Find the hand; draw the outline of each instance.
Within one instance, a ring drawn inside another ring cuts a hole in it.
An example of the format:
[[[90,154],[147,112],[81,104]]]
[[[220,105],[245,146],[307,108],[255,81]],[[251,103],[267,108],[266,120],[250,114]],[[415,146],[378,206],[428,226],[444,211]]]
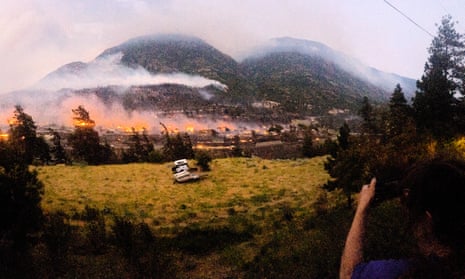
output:
[[[363,186],[360,192],[358,205],[357,210],[360,210],[364,212],[369,206],[374,197],[375,193],[376,183],[376,178],[372,178],[370,184],[363,185]]]

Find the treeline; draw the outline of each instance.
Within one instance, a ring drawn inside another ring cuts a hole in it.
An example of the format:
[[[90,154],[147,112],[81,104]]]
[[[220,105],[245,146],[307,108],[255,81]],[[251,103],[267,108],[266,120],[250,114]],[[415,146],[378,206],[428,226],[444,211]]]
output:
[[[359,113],[364,122],[354,134],[347,124],[340,128],[337,143],[337,148],[333,150],[326,167],[333,179],[325,185],[328,190],[339,188],[345,192],[349,207],[352,203],[351,194],[359,191],[361,186],[375,176],[378,178],[382,192],[378,197],[387,198],[396,196],[399,190],[393,186],[407,168],[416,162],[440,157],[453,158],[465,158],[465,48],[464,35],[456,32],[451,16],[445,16],[439,26],[437,35],[433,40],[429,50],[429,57],[425,65],[424,72],[421,79],[417,81],[417,91],[410,102],[406,100],[401,87],[397,85],[390,99],[389,104],[376,106],[370,103],[369,98],[364,98]]]
[[[161,135],[162,148],[155,149],[155,139],[144,131],[140,132],[133,128],[131,134],[124,139],[124,148],[115,148],[105,137],[101,137],[95,129],[97,123],[90,117],[90,113],[82,105],[73,110],[74,131],[68,134],[49,129],[46,140],[44,135],[38,136],[37,127],[31,115],[27,114],[21,106],[17,105],[13,116],[9,122],[10,126],[6,137],[0,138],[1,144],[15,146],[21,149],[26,163],[36,165],[63,164],[83,164],[94,165],[145,162],[158,163],[173,161],[182,158],[203,160],[207,157],[212,157],[216,153],[205,150],[195,150],[190,135],[186,133],[171,133],[164,124],[160,123],[163,128]],[[313,139],[319,127],[301,125],[290,125],[288,131],[283,131],[284,127],[276,124],[269,128],[269,132],[275,133],[285,146],[289,146],[287,153],[277,152],[271,148],[261,147],[260,152],[254,149],[257,136],[253,131],[250,139],[253,143],[242,143],[240,135],[236,135],[229,141],[233,149],[227,150],[216,156],[247,157],[258,154],[264,154],[268,158],[292,158],[322,156],[334,148],[334,143],[328,141],[323,144],[314,144]]]
[[[171,161],[181,158],[196,159],[196,156],[200,157],[210,156],[205,152],[195,152],[190,138],[187,133],[171,134],[162,123],[161,124],[165,129],[162,134],[163,146],[158,151],[154,147],[154,143],[145,132],[139,133],[134,128],[127,141],[127,147],[118,153],[107,141],[101,139],[95,128],[96,122],[91,118],[90,114],[83,106],[73,109],[74,131],[66,136],[49,128],[48,134],[52,136],[47,140],[42,136],[38,136],[37,127],[33,119],[21,106],[16,105],[13,118],[9,121],[10,127],[5,137],[0,139],[0,143],[4,149],[10,149],[23,157],[26,164],[42,165],[61,163],[69,164],[73,163],[95,165],[114,163],[152,162],[159,163]],[[62,142],[66,142],[65,147]]]

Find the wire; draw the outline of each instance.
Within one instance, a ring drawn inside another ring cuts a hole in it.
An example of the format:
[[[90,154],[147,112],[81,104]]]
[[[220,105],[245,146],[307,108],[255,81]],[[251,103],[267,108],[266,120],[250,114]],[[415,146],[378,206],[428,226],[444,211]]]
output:
[[[432,37],[434,37],[434,35],[432,34],[427,30],[421,26],[408,16],[392,4],[386,0],[383,1],[387,4],[403,16],[407,19],[414,24],[423,31]]]

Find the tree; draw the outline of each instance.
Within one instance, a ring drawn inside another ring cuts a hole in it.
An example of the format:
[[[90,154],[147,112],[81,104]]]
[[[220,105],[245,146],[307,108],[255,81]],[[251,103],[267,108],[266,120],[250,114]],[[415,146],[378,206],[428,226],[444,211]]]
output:
[[[339,130],[337,146],[333,154],[330,154],[324,166],[332,179],[327,182],[324,186],[326,190],[331,191],[338,189],[342,189],[347,197],[347,203],[348,207],[351,207],[353,201],[351,196],[353,191],[357,191],[358,187],[357,183],[360,181],[361,163],[360,156],[355,148],[357,145],[354,146],[349,144],[350,142],[349,138],[350,134],[350,130],[346,122]]]
[[[105,146],[100,144],[100,139],[98,133],[94,130],[95,122],[91,119],[88,111],[84,107],[80,106],[76,109],[73,109],[74,117],[73,116],[75,129],[73,133],[69,135],[68,140],[73,149],[72,152],[73,157],[78,160],[83,160],[89,164],[96,165],[108,161],[111,155],[111,148],[107,145]]]
[[[314,156],[315,151],[313,145],[313,141],[311,131],[311,127],[309,127],[304,130],[304,136],[302,148],[302,152],[303,156],[307,157],[311,157]]]
[[[23,250],[27,248],[31,234],[39,229],[42,221],[42,212],[40,204],[43,193],[43,184],[38,180],[36,171],[30,171],[27,160],[24,161],[26,149],[18,149],[14,142],[0,142],[0,240],[0,256],[5,257],[15,256],[8,253],[8,248]]]
[[[360,108],[359,112],[358,112],[362,119],[363,119],[363,123],[362,128],[363,128],[363,132],[368,133],[375,133],[376,131],[376,127],[374,113],[373,108],[369,101],[368,97],[365,96],[362,100],[361,108]]]
[[[132,127],[132,134],[130,138],[129,150],[123,153],[123,161],[127,163],[132,162],[145,162],[150,161],[150,155],[154,150],[153,144],[150,141],[146,133],[145,128],[143,132],[142,138],[136,130]]]
[[[349,143],[350,129],[347,123],[348,122],[344,122],[343,126],[340,127],[339,132],[337,137],[338,145],[339,146],[341,150],[347,150],[349,146]]]
[[[240,136],[239,135],[235,135],[233,138],[232,145],[233,145],[232,150],[232,156],[237,157],[241,157],[243,154],[243,150],[241,146]]]
[[[407,126],[409,122],[413,121],[413,115],[412,108],[408,104],[401,87],[400,84],[397,84],[391,96],[389,104],[389,109],[387,117],[386,126],[385,133],[386,131],[387,136],[391,138],[399,135],[403,133]]]
[[[432,42],[428,51],[430,56],[425,64],[424,73],[421,78],[417,83],[417,90],[413,102],[413,106],[417,125],[422,132],[429,133],[437,139],[446,139],[456,134],[459,128],[457,124],[463,114],[457,98],[457,94],[464,94],[465,68],[465,44],[463,40],[463,36],[456,31],[454,26],[455,24],[450,16],[446,16],[442,20],[441,24],[438,28],[438,33]]]
[[[11,146],[15,148],[21,155],[27,164],[31,164],[35,155],[39,154],[37,146],[38,143],[36,133],[37,127],[31,116],[24,112],[23,108],[19,105],[15,106],[14,117],[10,121],[10,134],[9,141],[11,142]]]
[[[52,136],[52,141],[53,145],[50,149],[50,151],[53,156],[54,161],[58,163],[67,163],[68,161],[67,156],[65,150],[61,144],[61,137],[59,133],[51,129],[49,131],[52,133],[53,137]]]
[[[189,159],[194,158],[194,153],[191,141],[189,135],[185,132],[182,136],[179,132],[175,136],[171,136],[166,126],[162,123],[160,123],[164,129],[165,142],[163,147],[163,151],[164,155],[167,160],[177,160],[183,158]]]

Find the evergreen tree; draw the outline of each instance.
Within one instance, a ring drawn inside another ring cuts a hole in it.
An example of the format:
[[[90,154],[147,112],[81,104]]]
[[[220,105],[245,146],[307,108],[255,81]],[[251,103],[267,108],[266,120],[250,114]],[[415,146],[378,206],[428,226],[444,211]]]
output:
[[[11,146],[18,152],[25,161],[26,164],[31,164],[34,157],[37,153],[37,140],[36,131],[37,127],[31,116],[24,112],[23,108],[20,105],[15,106],[14,116],[10,123],[10,134],[9,141],[11,142]]]
[[[303,156],[307,157],[311,157],[314,156],[315,151],[314,153],[313,141],[311,132],[311,128],[307,128],[304,132],[304,136],[302,148],[302,152]]]
[[[344,122],[343,126],[340,127],[339,132],[337,137],[338,145],[341,150],[347,150],[349,147],[349,143],[350,129],[347,123],[348,122]]]
[[[99,164],[108,161],[110,157],[109,146],[104,146],[100,144],[100,139],[97,131],[94,130],[95,122],[91,119],[88,111],[84,107],[80,106],[77,109],[73,109],[74,117],[73,116],[75,129],[73,133],[69,135],[68,140],[73,149],[72,152],[74,159],[81,160],[93,165]]]
[[[54,157],[55,162],[60,163],[64,163],[68,162],[66,153],[62,145],[61,144],[61,137],[59,133],[51,129],[49,131],[53,134],[52,141],[53,144],[50,150],[50,151]]]
[[[123,153],[123,161],[127,163],[132,162],[145,162],[149,161],[150,154],[154,151],[153,145],[150,141],[144,129],[142,137],[140,135],[133,127],[132,134],[130,138],[129,150]]]
[[[233,144],[232,151],[232,156],[237,157],[241,157],[243,154],[243,150],[241,146],[241,143],[239,135],[235,135],[233,138],[232,146]]]
[[[413,121],[412,116],[413,116],[411,107],[408,104],[401,87],[398,83],[390,99],[386,127],[386,133],[388,137],[392,137],[397,136],[403,133],[406,128],[408,122]]]
[[[20,252],[27,248],[31,234],[39,229],[42,221],[42,211],[40,206],[40,202],[43,194],[43,184],[38,180],[36,172],[30,171],[27,160],[24,160],[27,149],[18,149],[15,141],[7,142],[0,142],[0,242],[0,260],[2,263],[5,257],[14,257],[15,253],[9,253],[11,248],[15,252]]]
[[[417,91],[413,100],[413,104],[417,124],[421,131],[432,134],[435,138],[440,139],[448,138],[457,133],[459,128],[457,124],[463,114],[459,101],[456,97],[456,93],[464,94],[465,66],[465,46],[462,35],[455,30],[455,24],[449,15],[443,18],[437,34],[428,50],[430,55],[424,67],[424,74],[417,83]]]
[[[186,133],[182,136],[179,132],[174,136],[170,135],[168,130],[166,126],[162,123],[160,123],[163,127],[165,131],[164,132],[165,142],[163,147],[163,151],[164,155],[167,160],[177,160],[183,158],[190,159],[194,158],[194,153],[191,140],[188,134]]]
[[[374,113],[373,108],[369,101],[368,97],[365,96],[362,100],[361,108],[360,108],[359,112],[358,112],[361,117],[363,121],[363,123],[362,128],[364,133],[376,133],[376,127]]]
[[[337,189],[342,189],[347,197],[347,206],[351,207],[353,202],[352,193],[359,190],[361,179],[361,172],[363,168],[361,156],[356,144],[354,145],[350,144],[350,130],[348,125],[345,123],[339,130],[337,146],[334,153],[330,155],[325,163],[325,170],[327,170],[332,179],[327,182],[324,186],[326,190],[331,191]]]

